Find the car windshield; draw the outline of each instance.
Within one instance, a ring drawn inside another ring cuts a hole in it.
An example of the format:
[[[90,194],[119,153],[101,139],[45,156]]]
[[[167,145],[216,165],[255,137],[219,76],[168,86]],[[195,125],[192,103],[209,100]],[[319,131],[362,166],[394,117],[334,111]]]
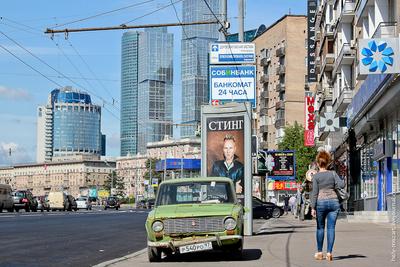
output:
[[[167,205],[183,204],[204,203],[234,203],[235,199],[229,183],[225,182],[206,181],[202,182],[179,183],[167,184],[162,184],[160,187],[156,203],[156,206]]]
[[[20,197],[25,197],[25,193],[23,192],[15,192],[15,196]]]
[[[77,198],[76,201],[85,201],[88,199],[84,198],[80,197],[81,198]]]

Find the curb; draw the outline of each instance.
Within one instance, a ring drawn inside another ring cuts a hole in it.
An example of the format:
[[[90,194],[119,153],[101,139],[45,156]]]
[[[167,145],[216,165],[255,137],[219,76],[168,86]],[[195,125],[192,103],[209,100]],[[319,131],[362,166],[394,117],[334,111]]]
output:
[[[119,262],[131,259],[132,258],[134,258],[143,254],[146,253],[147,249],[147,248],[141,250],[125,256],[111,260],[104,262],[98,264],[93,266],[94,267],[107,267]]]

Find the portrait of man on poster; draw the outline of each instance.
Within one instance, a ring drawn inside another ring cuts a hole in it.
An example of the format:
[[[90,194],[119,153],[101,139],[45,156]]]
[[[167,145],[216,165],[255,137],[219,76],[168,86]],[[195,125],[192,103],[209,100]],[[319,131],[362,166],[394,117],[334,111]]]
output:
[[[226,177],[230,178],[234,182],[235,186],[236,193],[241,194],[243,193],[244,179],[244,165],[238,160],[238,156],[236,154],[236,143],[234,135],[226,134],[223,140],[223,158],[225,159],[214,161],[211,172],[211,176],[215,176]]]

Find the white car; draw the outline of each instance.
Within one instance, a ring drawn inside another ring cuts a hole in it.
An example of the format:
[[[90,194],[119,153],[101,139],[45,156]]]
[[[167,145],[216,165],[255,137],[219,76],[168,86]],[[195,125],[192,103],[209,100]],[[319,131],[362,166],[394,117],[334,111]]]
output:
[[[77,207],[78,209],[82,209],[91,210],[92,208],[92,206],[90,202],[89,201],[88,197],[79,197],[76,199]]]

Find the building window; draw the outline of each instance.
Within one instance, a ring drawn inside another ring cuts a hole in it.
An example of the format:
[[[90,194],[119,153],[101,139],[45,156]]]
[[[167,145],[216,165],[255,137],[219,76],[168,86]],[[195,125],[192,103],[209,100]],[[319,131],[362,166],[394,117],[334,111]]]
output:
[[[378,162],[373,160],[374,148],[374,143],[371,143],[362,149],[361,154],[361,165],[362,191],[361,196],[364,198],[377,197],[377,186],[378,166]]]

